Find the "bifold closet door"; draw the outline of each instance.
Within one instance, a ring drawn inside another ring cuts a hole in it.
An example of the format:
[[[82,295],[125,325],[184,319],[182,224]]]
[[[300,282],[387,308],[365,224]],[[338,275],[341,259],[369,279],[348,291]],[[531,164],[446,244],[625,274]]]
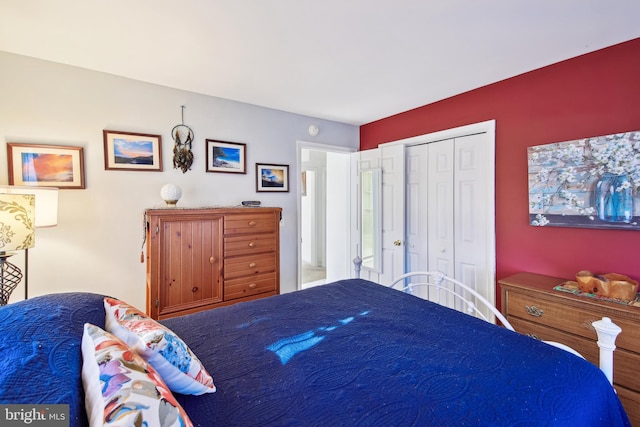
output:
[[[487,170],[490,166],[484,147],[486,134],[477,134],[425,144],[407,147],[406,155],[407,173],[406,185],[407,267],[409,271],[422,270],[437,270],[474,288],[484,295],[490,295],[486,281],[487,246],[486,215],[482,205],[486,200]]]

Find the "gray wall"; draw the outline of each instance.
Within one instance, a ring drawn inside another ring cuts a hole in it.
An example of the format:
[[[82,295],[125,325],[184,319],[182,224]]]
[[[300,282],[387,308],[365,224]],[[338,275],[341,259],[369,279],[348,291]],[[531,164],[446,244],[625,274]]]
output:
[[[323,120],[150,84],[41,60],[0,52],[0,184],[8,184],[6,142],[84,146],[86,190],[60,190],[58,227],[36,230],[36,247],[29,251],[29,279],[30,297],[52,292],[83,291],[104,293],[124,299],[141,308],[145,306],[145,266],[140,260],[143,238],[143,213],[146,208],[163,205],[158,192],[165,183],[174,183],[182,187],[184,195],[178,206],[188,207],[237,205],[241,200],[258,199],[265,205],[283,207],[284,222],[281,231],[281,287],[283,292],[296,290],[297,234],[296,196],[299,186],[295,142],[299,140],[355,148],[359,146],[359,129],[355,126]],[[103,129],[156,134],[161,135],[164,170],[159,172],[112,171],[104,169]],[[247,143],[247,175],[205,172],[206,138]],[[181,105],[185,105],[184,122],[196,133],[193,148],[195,159],[191,170],[184,174],[172,166],[172,141],[170,130],[181,121]],[[290,164],[290,193],[255,193],[255,162]],[[310,124],[318,125],[321,132],[315,137],[308,136],[307,129]],[[21,284],[14,292],[10,301],[22,300],[24,291]],[[11,261],[22,269],[25,255],[19,252]]]

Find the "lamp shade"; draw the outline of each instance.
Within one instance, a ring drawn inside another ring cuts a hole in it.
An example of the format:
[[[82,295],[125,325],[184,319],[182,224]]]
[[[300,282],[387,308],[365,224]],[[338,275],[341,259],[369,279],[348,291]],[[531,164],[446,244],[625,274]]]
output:
[[[35,245],[35,234],[34,230],[35,220],[35,196],[30,194],[0,194],[0,252],[29,249]]]
[[[54,187],[19,186],[0,186],[0,194],[31,194],[35,196],[35,226],[36,228],[57,226],[58,214],[58,188]]]

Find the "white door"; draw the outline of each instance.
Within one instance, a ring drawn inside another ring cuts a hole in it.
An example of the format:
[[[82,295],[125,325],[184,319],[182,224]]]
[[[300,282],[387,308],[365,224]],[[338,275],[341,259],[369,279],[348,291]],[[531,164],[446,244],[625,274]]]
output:
[[[405,272],[405,217],[404,213],[405,207],[405,145],[398,144],[380,146],[380,163],[382,175],[382,270],[379,283],[390,284],[394,279]]]
[[[360,277],[382,284],[388,284],[397,276],[403,274],[405,270],[404,199],[404,145],[387,145],[377,149],[367,150],[354,154],[355,169],[359,172],[363,170],[379,169],[381,173],[381,217],[379,221],[380,227],[381,244],[379,268],[375,269],[361,268]],[[354,195],[352,205],[356,214],[360,211],[360,188],[354,184]],[[357,243],[353,247],[352,252],[353,256],[361,254],[360,248]],[[358,224],[357,231],[359,235],[362,231],[358,219],[352,220],[352,224]],[[360,180],[356,178],[352,181],[357,184]],[[361,239],[355,238],[354,243]]]

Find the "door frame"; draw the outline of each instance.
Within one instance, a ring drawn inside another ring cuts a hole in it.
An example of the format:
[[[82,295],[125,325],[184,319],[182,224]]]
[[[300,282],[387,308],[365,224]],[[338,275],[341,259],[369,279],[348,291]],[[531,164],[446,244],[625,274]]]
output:
[[[296,143],[296,157],[297,169],[301,175],[303,170],[302,159],[302,152],[304,149],[345,154],[350,154],[356,152],[356,149],[347,147],[297,140]],[[297,245],[296,249],[297,257],[297,284],[296,289],[302,289],[302,253],[301,249],[302,239],[302,186],[299,184],[296,195],[297,213]],[[351,246],[350,242],[351,236],[347,235],[347,248]],[[347,176],[351,176],[351,172],[347,171]],[[350,184],[345,188],[350,189]]]

